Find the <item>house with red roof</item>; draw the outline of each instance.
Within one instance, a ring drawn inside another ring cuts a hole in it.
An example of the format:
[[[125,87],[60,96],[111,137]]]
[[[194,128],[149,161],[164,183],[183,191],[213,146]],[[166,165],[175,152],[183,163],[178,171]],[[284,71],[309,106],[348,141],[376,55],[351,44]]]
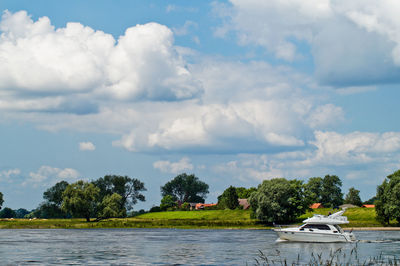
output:
[[[314,203],[310,205],[310,208],[313,209],[324,208],[322,204],[323,203]]]
[[[375,205],[371,204],[366,204],[362,205],[362,208],[375,208]]]

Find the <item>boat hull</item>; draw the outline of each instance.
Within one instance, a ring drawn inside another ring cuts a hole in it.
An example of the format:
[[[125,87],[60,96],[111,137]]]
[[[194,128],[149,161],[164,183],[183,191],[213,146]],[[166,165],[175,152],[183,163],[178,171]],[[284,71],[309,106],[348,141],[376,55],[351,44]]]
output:
[[[287,231],[280,229],[275,229],[275,231],[278,235],[280,240],[283,240],[297,242],[320,242],[324,243],[341,242],[350,242],[354,241],[354,236],[351,234],[345,233],[341,234],[325,233],[307,232],[299,231]]]

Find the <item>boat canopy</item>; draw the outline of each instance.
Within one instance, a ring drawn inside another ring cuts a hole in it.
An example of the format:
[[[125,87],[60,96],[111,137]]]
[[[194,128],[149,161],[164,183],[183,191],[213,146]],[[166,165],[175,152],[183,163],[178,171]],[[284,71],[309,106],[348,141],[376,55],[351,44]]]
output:
[[[314,216],[307,219],[303,221],[304,223],[313,224],[329,224],[333,225],[338,224],[345,224],[349,223],[346,216],[342,216],[342,214],[346,211],[344,210],[337,212],[328,216],[316,214]]]

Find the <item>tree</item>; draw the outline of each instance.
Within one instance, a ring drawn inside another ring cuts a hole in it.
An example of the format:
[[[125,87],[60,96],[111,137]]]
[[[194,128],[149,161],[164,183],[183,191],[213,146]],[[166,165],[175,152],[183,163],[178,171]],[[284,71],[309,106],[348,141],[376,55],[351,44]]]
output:
[[[177,206],[176,198],[170,195],[167,195],[162,198],[160,206],[161,210],[165,211],[169,209],[173,208]]]
[[[251,187],[247,189],[248,188],[242,187],[238,187],[236,188],[236,192],[237,194],[239,199],[248,199],[252,193],[256,191],[257,189],[255,187]]]
[[[100,189],[99,196],[99,200],[101,203],[106,195],[110,196],[115,193],[119,194],[121,197],[121,205],[125,207],[127,210],[131,210],[138,200],[145,201],[145,196],[141,192],[146,190],[144,183],[137,179],[126,176],[111,175],[107,175],[97,180],[93,181],[93,184]]]
[[[323,200],[321,199],[323,184],[323,179],[320,177],[311,177],[313,178],[309,178],[308,182],[304,185],[305,187],[305,191],[306,197],[309,203],[310,204],[315,203],[319,203]]]
[[[165,184],[165,185],[161,187],[161,193],[163,197],[167,195],[171,195],[171,196],[176,198],[180,203],[189,202],[199,202],[204,203],[206,195],[209,193],[209,186],[205,183],[199,180],[194,174],[188,175],[184,173],[177,176],[173,179]]]
[[[383,224],[389,224],[390,220],[395,219],[400,223],[400,169],[387,177],[380,186],[377,187],[377,192],[375,204],[375,207],[377,219],[379,221]]]
[[[65,218],[69,215],[61,209],[61,207],[63,200],[63,193],[69,184],[65,181],[60,181],[50,188],[43,193],[43,197],[46,201],[43,203],[36,209],[35,214],[37,218]]]
[[[374,196],[373,197],[362,203],[365,204],[375,204],[375,202],[377,198],[378,197]]]
[[[10,208],[6,207],[4,209],[0,211],[0,218],[15,218],[16,216],[16,215],[15,211]]]
[[[65,181],[61,181],[57,183],[52,187],[46,190],[43,194],[43,198],[50,203],[52,203],[59,207],[61,207],[61,206],[63,199],[63,193],[69,184],[69,183]]]
[[[230,187],[226,189],[223,193],[223,194],[218,197],[218,205],[223,208],[234,209],[235,209],[239,206],[239,202],[238,200],[239,198],[236,191],[237,191],[235,187],[231,186]]]
[[[97,199],[99,195],[100,189],[93,184],[81,180],[77,182],[69,185],[68,185],[63,194],[62,210],[70,213],[75,217],[81,217],[85,218],[88,223],[91,217],[95,217],[97,213],[98,203]]]
[[[254,217],[266,223],[281,222],[290,222],[295,220],[300,215],[304,214],[308,208],[308,204],[305,199],[304,188],[302,181],[296,180],[287,180],[284,178],[278,178],[270,180],[264,180],[262,184],[259,185],[257,191],[252,194],[249,199]]]
[[[24,218],[27,214],[31,213],[29,211],[23,208],[21,208],[15,211],[16,216],[14,217],[16,218]]]
[[[362,202],[360,197],[359,194],[361,192],[353,187],[352,186],[349,190],[349,191],[345,198],[344,203],[351,204],[359,206],[362,206]]]
[[[338,176],[334,175],[326,175],[323,179],[321,195],[321,202],[323,206],[328,207],[336,207],[343,204],[343,195],[341,191],[342,182],[341,181]]]
[[[0,191],[0,211],[2,206],[2,204],[4,203],[3,196],[3,195]]]
[[[103,200],[101,205],[101,209],[98,215],[99,216],[98,220],[103,219],[105,219],[115,217],[125,217],[126,215],[126,211],[125,207],[121,204],[122,200],[122,196],[116,193],[111,194],[113,195],[106,195]]]

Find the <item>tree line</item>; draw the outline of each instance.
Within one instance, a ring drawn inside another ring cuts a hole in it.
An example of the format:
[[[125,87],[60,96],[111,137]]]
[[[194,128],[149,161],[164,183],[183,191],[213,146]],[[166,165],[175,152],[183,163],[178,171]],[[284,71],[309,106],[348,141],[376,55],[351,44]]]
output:
[[[70,218],[75,217],[84,218],[88,221],[105,219],[113,217],[126,217],[128,213],[138,201],[145,201],[145,197],[142,193],[146,190],[144,183],[137,179],[126,176],[108,175],[90,182],[80,180],[71,184],[65,181],[58,182],[43,193],[44,201],[34,210],[30,212],[24,209],[13,210],[9,208],[1,209],[4,200],[0,191],[0,218]],[[252,216],[266,223],[291,222],[307,211],[312,203],[320,203],[325,207],[334,208],[346,203],[361,206],[362,202],[358,190],[351,187],[344,199],[341,188],[342,182],[337,175],[327,175],[323,177],[310,177],[307,182],[295,179],[277,178],[263,181],[257,188],[253,187],[249,188],[229,186],[218,198],[218,205],[211,208],[220,209],[233,209],[240,208],[238,199],[247,199],[251,206]],[[191,203],[204,203],[209,190],[209,185],[202,181],[193,174],[182,173],[160,187],[162,198],[159,206],[154,206],[148,211],[161,211],[188,210]],[[383,224],[388,224],[392,219],[400,223],[400,169],[386,178],[377,188],[377,195],[363,203],[376,204],[377,219]]]

